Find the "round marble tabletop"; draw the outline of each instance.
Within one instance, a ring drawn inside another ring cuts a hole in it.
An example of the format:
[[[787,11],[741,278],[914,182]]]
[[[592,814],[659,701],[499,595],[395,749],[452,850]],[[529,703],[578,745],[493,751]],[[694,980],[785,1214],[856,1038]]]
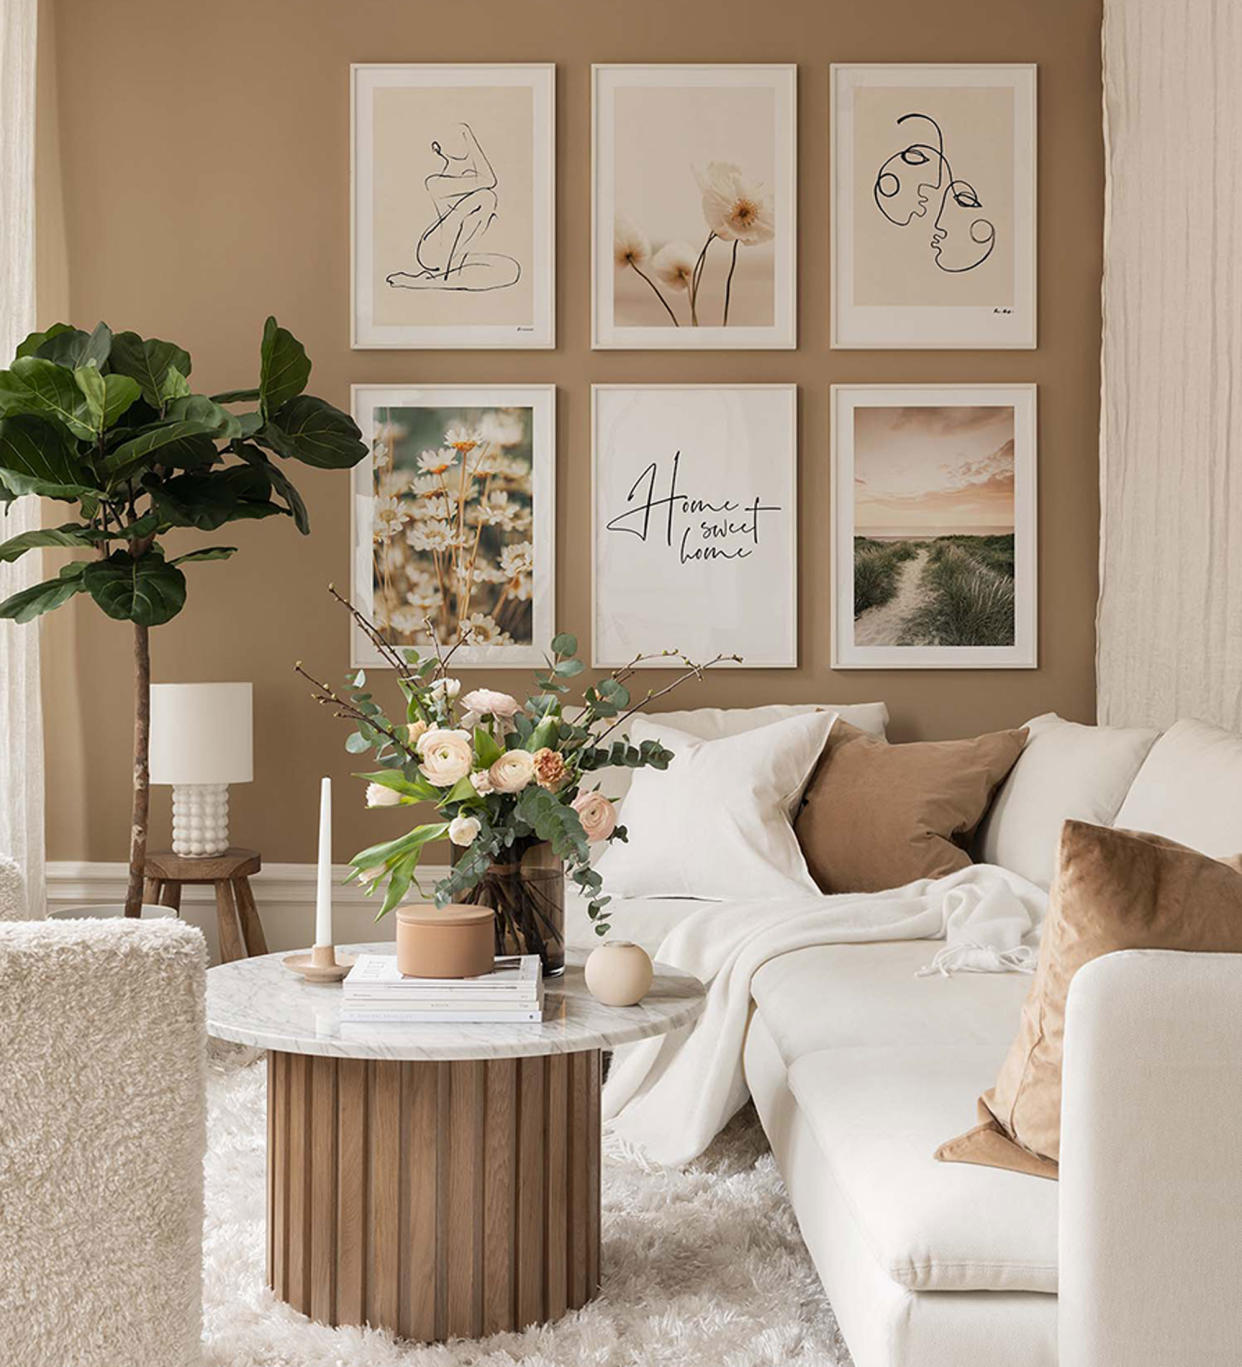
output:
[[[349,1024],[340,1022],[342,991],[339,984],[311,984],[282,965],[288,951],[220,964],[207,973],[207,1030],[213,1037],[280,1052],[351,1058],[425,1061],[521,1057],[605,1049],[667,1032],[693,1021],[702,1010],[705,989],[698,979],[657,963],[652,987],[641,1003],[631,1007],[608,1007],[596,1001],[585,988],[581,954],[568,953],[564,976],[546,980],[543,1023],[481,1023],[475,1024],[399,1023]],[[337,947],[344,953],[395,953],[392,942]]]

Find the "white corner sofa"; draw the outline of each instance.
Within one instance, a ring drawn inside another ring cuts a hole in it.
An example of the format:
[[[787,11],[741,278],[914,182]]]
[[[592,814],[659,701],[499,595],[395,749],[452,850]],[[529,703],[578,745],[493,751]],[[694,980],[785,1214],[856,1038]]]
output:
[[[814,946],[772,958],[752,978],[753,1009],[744,1052],[744,1072],[806,1242],[857,1367],[1202,1367],[1242,1363],[1242,1300],[1237,1293],[1242,1213],[1242,956],[1135,951],[1107,956],[1087,966],[1073,981],[1067,1018],[1061,1181],[933,1160],[936,1145],[975,1124],[975,1097],[992,1083],[1014,1033],[1029,978],[1016,974],[915,977],[933,955],[927,942]],[[1005,865],[1047,888],[1060,825],[1067,816],[1163,834],[1216,856],[1242,852],[1242,739],[1199,722],[1180,722],[1165,733],[1080,726],[1049,715],[1032,722],[1030,739],[976,836],[975,858]],[[655,954],[667,931],[699,904],[667,899],[617,902],[613,924]],[[768,724],[795,708],[669,713],[668,724],[705,738]],[[570,909],[569,942],[585,948],[596,942],[579,904]],[[841,713],[880,731],[886,716],[879,714]]]

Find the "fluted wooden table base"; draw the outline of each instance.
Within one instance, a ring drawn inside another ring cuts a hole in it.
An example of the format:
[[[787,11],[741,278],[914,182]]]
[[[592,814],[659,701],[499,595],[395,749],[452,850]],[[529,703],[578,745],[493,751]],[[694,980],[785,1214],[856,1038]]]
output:
[[[591,1299],[599,1285],[600,1213],[600,1052],[593,1051],[522,1058],[409,1063],[269,1052],[268,1160],[268,1276],[275,1293],[315,1320],[335,1325],[368,1323],[422,1342],[484,1335],[556,1318]]]

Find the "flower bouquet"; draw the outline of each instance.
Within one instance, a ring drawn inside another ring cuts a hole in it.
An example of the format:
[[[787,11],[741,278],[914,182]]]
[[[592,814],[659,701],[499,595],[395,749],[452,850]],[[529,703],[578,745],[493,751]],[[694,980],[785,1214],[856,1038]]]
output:
[[[447,838],[455,849],[452,870],[434,886],[435,904],[477,903],[494,909],[497,953],[538,953],[548,976],[561,972],[564,964],[564,875],[584,892],[596,934],[606,934],[608,897],[591,862],[591,845],[626,838],[612,802],[591,779],[594,772],[613,766],[667,768],[673,754],[652,739],[635,746],[611,735],[634,713],[706,669],[737,656],[720,656],[700,666],[671,650],[642,656],[583,689],[579,703],[567,703],[571,680],[585,671],[572,634],[554,636],[536,691],[523,702],[505,692],[480,687],[465,693],[448,668],[457,645],[420,659],[416,650],[393,647],[371,621],[332,591],[348,608],[396,674],[405,709],[400,719],[390,718],[368,690],[363,671],[351,672],[343,695],[296,667],[312,685],[315,699],[355,725],[345,744],[352,754],[374,751],[379,768],[362,774],[368,807],[434,805],[435,815],[397,838],[364,849],[351,859],[352,874],[372,895],[384,890],[378,920],[407,898],[426,845]],[[626,682],[645,662],[678,657],[686,667],[670,683],[633,703]]]

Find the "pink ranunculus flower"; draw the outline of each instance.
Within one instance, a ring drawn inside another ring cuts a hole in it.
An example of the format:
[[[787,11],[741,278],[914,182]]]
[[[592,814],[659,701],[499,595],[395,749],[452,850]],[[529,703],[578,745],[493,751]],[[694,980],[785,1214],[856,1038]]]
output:
[[[484,688],[478,688],[461,697],[461,706],[468,711],[482,716],[489,714],[500,720],[510,720],[520,709],[520,704],[512,696],[502,692]]]
[[[436,787],[450,787],[469,774],[473,766],[473,750],[471,734],[463,730],[437,727],[428,729],[419,737],[416,747],[421,758],[420,771]]]
[[[609,839],[616,828],[616,813],[613,803],[597,790],[579,793],[570,804],[578,815],[588,841],[599,842]]]

